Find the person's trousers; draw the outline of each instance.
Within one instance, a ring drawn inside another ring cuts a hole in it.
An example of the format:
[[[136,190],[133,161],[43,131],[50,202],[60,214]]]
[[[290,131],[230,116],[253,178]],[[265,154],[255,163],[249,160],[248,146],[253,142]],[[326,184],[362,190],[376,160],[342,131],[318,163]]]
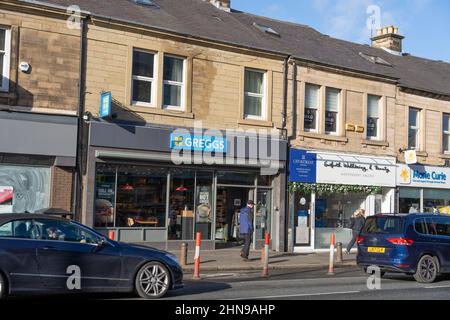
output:
[[[352,238],[347,247],[347,251],[349,251],[350,252],[356,242],[359,235],[360,234],[356,231],[352,231]]]
[[[248,258],[250,250],[250,247],[252,239],[252,234],[250,233],[246,233],[248,234],[241,234],[241,238],[242,236],[244,239],[244,245],[242,251],[242,256],[246,258]]]

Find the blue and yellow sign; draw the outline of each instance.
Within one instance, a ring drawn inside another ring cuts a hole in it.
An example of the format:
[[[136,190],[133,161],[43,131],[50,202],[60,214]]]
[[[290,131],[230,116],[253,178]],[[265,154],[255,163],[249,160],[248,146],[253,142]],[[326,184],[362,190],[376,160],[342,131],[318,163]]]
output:
[[[227,141],[224,137],[210,136],[195,136],[188,134],[180,134],[172,133],[170,139],[170,148],[177,150],[182,150],[201,151],[206,152],[227,153]]]

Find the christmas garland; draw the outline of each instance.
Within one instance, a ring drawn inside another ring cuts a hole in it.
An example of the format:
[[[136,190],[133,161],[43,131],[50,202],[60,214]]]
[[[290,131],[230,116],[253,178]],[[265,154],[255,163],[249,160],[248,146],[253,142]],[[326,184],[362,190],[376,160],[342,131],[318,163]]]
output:
[[[336,193],[347,194],[367,194],[371,195],[380,194],[382,190],[382,187],[372,186],[362,186],[358,185],[356,186],[337,184],[311,184],[305,183],[289,182],[289,190],[291,193],[295,192],[307,195],[314,193],[318,195],[327,195]]]

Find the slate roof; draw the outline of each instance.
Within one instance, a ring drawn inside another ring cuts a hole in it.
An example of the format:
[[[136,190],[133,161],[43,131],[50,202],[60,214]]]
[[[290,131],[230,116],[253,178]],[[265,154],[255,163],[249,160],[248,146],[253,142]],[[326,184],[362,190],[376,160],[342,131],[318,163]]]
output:
[[[150,6],[137,5],[133,0],[18,0],[24,2],[31,2],[66,7],[76,4],[83,10],[90,12],[94,16],[100,16],[146,26],[192,37],[200,38],[286,55],[291,55],[296,58],[348,70],[397,79],[399,86],[444,95],[450,96],[450,63],[425,59],[410,55],[398,56],[389,53],[384,50],[373,48],[369,46],[336,39],[323,34],[308,26],[294,23],[276,20],[234,10],[226,12],[216,8],[203,0],[153,0],[154,5]],[[361,57],[360,52],[373,56],[381,57],[393,66],[388,66],[372,63]],[[269,26],[278,32],[280,36],[264,33],[252,24],[256,22],[261,25]]]

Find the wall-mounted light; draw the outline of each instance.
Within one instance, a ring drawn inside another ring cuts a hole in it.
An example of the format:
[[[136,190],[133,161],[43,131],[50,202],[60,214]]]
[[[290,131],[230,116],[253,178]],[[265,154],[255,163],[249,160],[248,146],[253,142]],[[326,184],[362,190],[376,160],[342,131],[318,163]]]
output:
[[[23,72],[24,73],[29,73],[31,71],[31,67],[29,63],[27,62],[21,62],[19,66],[19,70]]]

